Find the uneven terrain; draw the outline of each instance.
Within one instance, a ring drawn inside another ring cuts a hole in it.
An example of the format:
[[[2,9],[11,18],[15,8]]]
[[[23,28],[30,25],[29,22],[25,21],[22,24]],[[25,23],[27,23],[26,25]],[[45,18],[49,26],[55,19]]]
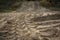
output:
[[[60,12],[58,11],[52,11],[46,8],[39,6],[39,3],[37,2],[24,2],[21,6],[21,8],[19,8],[15,11],[8,13],[0,13],[0,40],[60,40]],[[28,3],[28,4],[27,5],[27,3]]]

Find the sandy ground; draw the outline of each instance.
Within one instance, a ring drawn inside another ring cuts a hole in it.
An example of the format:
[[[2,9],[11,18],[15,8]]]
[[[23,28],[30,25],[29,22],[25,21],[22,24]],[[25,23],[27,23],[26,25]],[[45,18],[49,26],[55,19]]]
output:
[[[34,13],[33,11],[32,13],[28,13],[28,12],[20,12],[20,13],[19,12],[4,13],[0,14],[0,38],[1,40],[59,40],[60,39],[59,34],[60,34],[60,31],[59,31],[60,29],[59,29],[60,27],[59,26],[60,26],[60,18],[58,17],[59,15],[58,12],[46,12],[42,14],[41,13]],[[47,17],[53,15],[54,17]],[[51,14],[51,13],[54,13],[54,14]],[[57,16],[54,16],[54,15],[57,15]],[[43,17],[45,17],[44,19]],[[57,17],[55,18],[55,17]],[[54,19],[53,18],[54,18]],[[57,18],[57,19],[56,19]],[[55,19],[55,20],[54,19]]]
[[[33,5],[35,4],[32,2],[31,4],[29,3],[29,5],[27,5],[27,7],[22,13],[22,11],[20,12],[19,10],[8,13],[0,13],[0,40],[60,40],[60,12],[58,11],[53,11],[43,8],[35,10],[34,7],[35,6],[33,6],[32,6],[32,3],[34,4]],[[22,5],[24,9],[26,6],[24,6]],[[28,3],[26,3],[23,5],[27,4]],[[31,7],[28,7],[30,5],[32,8]],[[22,7],[21,10],[23,10]],[[33,9],[32,11],[32,9],[33,7],[34,11]]]

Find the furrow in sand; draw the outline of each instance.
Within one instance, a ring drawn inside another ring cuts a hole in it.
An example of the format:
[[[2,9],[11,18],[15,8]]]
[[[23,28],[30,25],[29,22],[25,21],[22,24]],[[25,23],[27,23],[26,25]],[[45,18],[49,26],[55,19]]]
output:
[[[60,19],[58,20],[48,20],[40,22],[32,22],[35,24],[40,25],[44,25],[45,23],[45,25],[49,24],[53,24],[60,23]]]

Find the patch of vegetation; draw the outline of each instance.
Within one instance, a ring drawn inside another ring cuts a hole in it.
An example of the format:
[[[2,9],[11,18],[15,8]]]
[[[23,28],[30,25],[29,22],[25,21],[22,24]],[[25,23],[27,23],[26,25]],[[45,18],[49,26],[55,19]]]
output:
[[[60,3],[59,5],[60,0],[41,0],[40,3],[45,6],[53,6],[60,5]]]
[[[56,8],[60,8],[60,0],[40,0],[40,4],[45,7],[51,7],[49,8],[55,7]]]

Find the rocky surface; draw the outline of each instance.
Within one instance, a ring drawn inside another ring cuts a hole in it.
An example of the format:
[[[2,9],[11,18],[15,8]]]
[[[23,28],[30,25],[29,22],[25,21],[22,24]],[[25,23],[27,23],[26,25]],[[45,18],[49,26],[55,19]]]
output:
[[[40,7],[39,9],[39,5],[35,5],[40,3],[36,2],[26,2],[22,4],[21,8],[16,10],[16,11],[8,13],[1,13],[0,16],[0,40],[60,40],[60,15],[59,11],[52,11],[48,9],[44,8],[40,6]],[[27,3],[28,3],[28,4],[27,5]],[[36,6],[37,6],[37,7],[36,8]],[[26,8],[26,9],[25,10],[25,8]]]

